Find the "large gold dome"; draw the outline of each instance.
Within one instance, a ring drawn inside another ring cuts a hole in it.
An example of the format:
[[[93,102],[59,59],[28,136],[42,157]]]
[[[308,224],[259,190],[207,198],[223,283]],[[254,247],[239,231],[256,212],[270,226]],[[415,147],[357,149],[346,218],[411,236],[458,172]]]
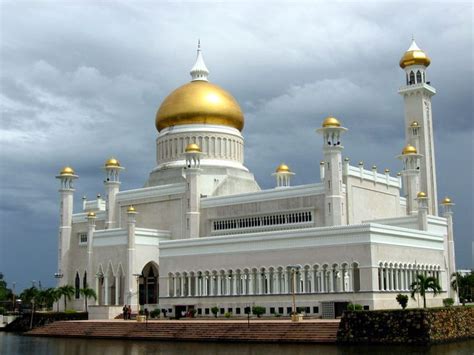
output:
[[[241,131],[244,125],[244,117],[239,105],[235,99],[228,92],[216,85],[203,80],[196,80],[182,86],[172,92],[163,102],[157,112],[155,123],[158,131],[170,126],[190,124],[206,124],[223,125],[233,127]]]

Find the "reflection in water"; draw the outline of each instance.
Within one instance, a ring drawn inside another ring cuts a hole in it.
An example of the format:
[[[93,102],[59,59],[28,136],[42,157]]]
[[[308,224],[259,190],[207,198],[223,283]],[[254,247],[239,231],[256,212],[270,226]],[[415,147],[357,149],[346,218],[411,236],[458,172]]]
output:
[[[473,355],[474,340],[446,344],[427,347],[405,346],[349,346],[294,344],[270,344],[224,343],[169,342],[120,340],[104,340],[53,338],[28,337],[5,333],[0,333],[0,354],[17,355],[33,354],[38,355],[172,355],[183,355],[187,354],[200,355],[262,355],[266,354],[277,355],[332,355],[359,354],[410,355],[426,354],[433,355]]]

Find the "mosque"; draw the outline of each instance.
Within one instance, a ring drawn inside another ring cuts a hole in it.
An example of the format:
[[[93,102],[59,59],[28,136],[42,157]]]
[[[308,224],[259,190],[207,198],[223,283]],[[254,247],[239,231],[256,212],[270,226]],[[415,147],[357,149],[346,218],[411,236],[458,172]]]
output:
[[[441,305],[442,298],[455,296],[449,285],[450,276],[455,270],[452,211],[453,202],[447,197],[441,203],[442,217],[438,212],[431,100],[436,91],[426,76],[430,58],[413,42],[399,62],[404,72],[404,84],[398,91],[404,102],[406,144],[393,150],[401,162],[401,172],[392,177],[388,169],[380,173],[375,165],[367,169],[362,161],[354,165],[343,154],[344,135],[350,133],[339,118],[326,117],[316,131],[322,142],[323,161],[319,162],[320,180],[307,185],[293,186],[291,181],[294,174],[286,164],[280,164],[274,172],[275,188],[261,190],[253,175],[244,164],[244,115],[238,103],[230,93],[208,81],[208,71],[198,45],[197,60],[191,70],[191,81],[176,89],[165,98],[156,114],[156,163],[143,187],[126,191],[120,191],[120,175],[124,168],[116,158],[110,158],[103,166],[105,196],[92,200],[83,199],[82,211],[73,212],[74,182],[78,177],[72,167],[65,167],[56,177],[60,182],[60,223],[58,241],[58,285],[70,284],[76,288],[76,296],[71,305],[82,310],[84,302],[78,290],[86,285],[95,289],[98,299],[90,309],[91,317],[111,318],[120,313],[123,304],[143,305],[149,309],[160,308],[173,316],[194,309],[198,317],[210,315],[212,307],[217,306],[220,313],[230,312],[235,316],[244,315],[246,306],[264,306],[266,314],[289,315],[295,305],[308,315],[326,318],[338,317],[349,302],[361,304],[366,309],[399,308],[395,298],[398,293],[406,293],[418,273],[438,278],[443,290],[437,297],[428,296],[428,306]],[[410,300],[409,307],[417,306],[416,301]]]

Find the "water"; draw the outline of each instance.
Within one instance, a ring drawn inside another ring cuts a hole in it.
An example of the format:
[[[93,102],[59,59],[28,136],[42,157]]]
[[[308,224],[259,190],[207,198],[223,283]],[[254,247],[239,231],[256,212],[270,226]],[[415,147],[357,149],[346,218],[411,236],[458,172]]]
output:
[[[408,346],[349,346],[294,344],[259,344],[237,343],[206,343],[184,342],[146,341],[78,339],[27,337],[9,333],[0,333],[0,355],[7,355],[100,355],[184,355],[188,354],[197,355],[263,355],[267,354],[276,355],[290,354],[295,355],[336,355],[353,354],[414,355],[425,354],[436,355],[474,355],[474,339],[470,340],[428,347]]]

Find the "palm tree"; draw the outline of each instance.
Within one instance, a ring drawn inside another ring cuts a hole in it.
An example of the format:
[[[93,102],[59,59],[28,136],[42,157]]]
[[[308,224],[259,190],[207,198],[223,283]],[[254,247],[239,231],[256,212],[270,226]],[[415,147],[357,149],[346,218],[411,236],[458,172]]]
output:
[[[75,293],[75,289],[73,286],[69,285],[65,285],[58,288],[59,291],[61,296],[64,296],[64,312],[67,308],[67,300],[71,300],[72,297]]]
[[[59,288],[54,288],[51,296],[54,304],[55,303],[56,303],[57,309],[56,311],[59,312],[59,300],[61,299],[62,295],[62,294]]]
[[[89,298],[94,298],[92,299],[97,300],[97,296],[95,291],[93,290],[95,289],[89,288],[86,284],[86,287],[81,289],[80,290],[81,295],[84,296],[85,304],[85,311],[88,312],[88,302],[87,302]]]
[[[437,279],[433,277],[426,277],[423,275],[419,274],[414,282],[410,285],[411,293],[411,298],[415,300],[415,293],[419,293],[422,298],[423,296],[423,305],[426,309],[426,291],[431,290],[433,291],[433,296],[435,296],[441,292],[441,287],[439,284]]]

